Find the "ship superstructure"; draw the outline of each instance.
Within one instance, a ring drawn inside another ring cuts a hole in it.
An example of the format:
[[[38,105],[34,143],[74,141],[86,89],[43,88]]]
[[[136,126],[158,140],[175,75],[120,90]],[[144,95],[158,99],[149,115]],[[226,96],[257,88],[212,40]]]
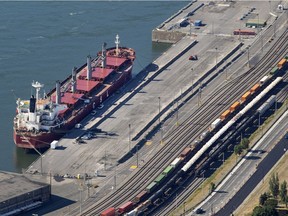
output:
[[[119,37],[117,34],[115,42],[115,47],[106,49],[106,43],[103,44],[102,49],[95,58],[87,55],[87,62],[79,68],[73,67],[71,75],[63,82],[57,81],[55,89],[47,94],[41,94],[41,90],[44,86],[42,83],[33,81],[32,86],[35,90],[35,95],[31,96],[30,100],[24,100],[18,99],[17,104],[16,115],[14,119],[14,142],[18,147],[30,149],[33,148],[48,148],[53,140],[60,139],[64,134],[78,123],[94,109],[102,103],[112,94],[120,88],[131,79],[132,68],[135,57],[135,52],[132,48],[120,47]]]

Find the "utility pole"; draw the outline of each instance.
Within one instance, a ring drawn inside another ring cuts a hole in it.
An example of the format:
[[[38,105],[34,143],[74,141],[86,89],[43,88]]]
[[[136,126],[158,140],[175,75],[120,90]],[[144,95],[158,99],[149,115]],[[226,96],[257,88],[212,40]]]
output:
[[[131,124],[129,124],[129,153],[131,149]]]
[[[159,103],[158,109],[159,107],[159,126],[161,122],[160,116],[161,108],[161,97],[159,95],[158,99]]]
[[[139,166],[139,157],[138,153],[139,155],[138,150],[138,143],[136,146],[136,153],[137,165],[137,169]]]

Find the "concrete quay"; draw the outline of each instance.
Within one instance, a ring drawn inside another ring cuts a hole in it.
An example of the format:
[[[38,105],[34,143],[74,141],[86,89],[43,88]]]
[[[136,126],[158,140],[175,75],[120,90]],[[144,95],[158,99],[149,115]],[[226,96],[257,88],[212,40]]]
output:
[[[279,2],[268,1],[264,1],[260,4],[258,4],[254,1],[213,1],[193,1],[185,7],[180,10],[158,26],[152,30],[152,41],[155,42],[174,43],[180,40],[187,35],[195,36],[212,34],[215,35],[228,35],[232,36],[234,30],[251,30],[258,34],[259,32],[257,28],[253,29],[250,28],[245,25],[249,20],[262,20],[268,23],[271,17],[278,16],[281,11],[277,9]],[[194,25],[196,20],[202,20],[202,24],[199,26]],[[255,8],[252,12],[251,8]],[[241,37],[247,37],[246,35]]]
[[[99,199],[116,188],[136,169],[162,148],[161,141],[161,133],[147,137],[153,131],[157,132],[158,119],[163,120],[175,106],[171,106],[176,99],[183,96],[191,90],[192,84],[196,91],[204,83],[203,76],[212,68],[220,70],[221,64],[226,64],[230,61],[226,57],[233,50],[237,51],[237,46],[243,41],[245,47],[253,41],[255,37],[242,37],[240,42],[239,37],[223,34],[198,34],[196,43],[196,35],[189,35],[180,40],[158,58],[141,71],[134,79],[123,88],[121,93],[113,96],[104,103],[104,108],[97,111],[97,115],[88,117],[82,122],[85,128],[72,130],[59,142],[61,149],[49,150],[41,157],[28,167],[26,174],[32,178],[40,179],[49,182],[49,173],[57,177],[57,174],[65,177],[60,179],[54,177],[52,181],[52,193],[57,196],[66,198],[76,202],[91,196]],[[97,133],[97,137],[87,140],[85,144],[76,144],[75,139],[83,134],[88,130],[96,127],[105,133]],[[59,204],[59,209],[56,213],[54,205],[52,215],[69,214],[72,209],[80,207],[79,202],[72,206],[64,208]],[[145,145],[135,154],[135,147],[141,140],[146,140]],[[82,179],[70,178],[79,175],[83,176],[87,174],[93,178],[86,181]],[[189,56],[193,54],[198,54],[198,61],[189,61]],[[128,154],[126,159],[119,164],[119,160]],[[214,30],[220,32],[216,25]],[[169,131],[164,125],[163,130]],[[33,172],[39,174],[30,176]],[[90,199],[90,204],[96,200]],[[231,58],[239,53],[235,52]],[[214,68],[217,62],[218,67]],[[133,151],[134,155],[128,152]],[[43,176],[39,175],[42,171]]]
[[[60,197],[68,197],[74,201],[79,201],[79,190],[85,190],[85,195],[83,195],[83,200],[93,194],[97,200],[118,186],[133,170],[137,169],[137,155],[139,156],[138,161],[138,168],[159,150],[164,146],[159,144],[159,135],[155,136],[148,140],[144,146],[133,157],[129,157],[125,163],[118,164],[118,160],[128,153],[140,140],[145,139],[146,135],[157,127],[158,122],[159,106],[161,114],[166,115],[174,108],[170,106],[174,99],[184,94],[191,86],[194,82],[195,89],[200,86],[200,82],[198,82],[207,71],[215,67],[216,59],[220,63],[222,59],[239,45],[239,41],[232,38],[216,38],[210,43],[212,37],[205,37],[200,41],[183,53],[183,50],[195,43],[193,38],[187,37],[177,43],[168,50],[151,64],[146,67],[123,91],[123,96],[116,100],[116,95],[104,103],[108,110],[99,110],[96,116],[91,116],[83,121],[84,129],[73,130],[60,141],[61,148],[54,150],[48,150],[42,158],[42,171],[45,175],[33,175],[32,178],[42,179],[47,181],[47,174],[51,172],[53,176],[57,174],[66,177],[59,181],[53,181],[52,193]],[[86,141],[86,144],[74,144],[75,139],[91,127],[97,127],[108,134],[97,134],[97,138]],[[68,177],[80,174],[84,176],[85,173],[93,177],[89,182],[90,192],[88,193],[87,185],[83,181]],[[28,168],[27,173],[41,172],[41,157]],[[188,59],[191,53],[196,52],[196,49],[199,57],[199,61],[189,61]],[[151,121],[155,121],[145,131],[142,131]],[[72,208],[59,210],[68,213]],[[215,46],[222,47],[215,54]],[[117,181],[115,185],[115,173],[117,176]],[[97,169],[98,177],[94,176]],[[178,56],[176,61],[174,55]],[[78,208],[80,204],[75,204]],[[162,110],[168,110],[162,113]],[[139,136],[140,131],[143,133]],[[165,117],[161,115],[161,119]]]

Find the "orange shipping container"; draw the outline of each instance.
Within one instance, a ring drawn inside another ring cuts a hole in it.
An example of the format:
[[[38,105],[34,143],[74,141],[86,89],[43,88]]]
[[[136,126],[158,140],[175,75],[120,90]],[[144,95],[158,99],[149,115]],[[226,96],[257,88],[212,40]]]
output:
[[[250,91],[251,93],[252,94],[260,88],[260,85],[259,84],[255,84],[251,89]]]
[[[251,95],[250,91],[246,92],[241,98],[241,101],[242,103],[246,101],[249,96]]]
[[[220,118],[222,121],[226,119],[230,113],[230,110],[226,110],[225,112],[221,114]]]
[[[287,61],[285,58],[283,59],[279,62],[277,66],[278,66],[279,70],[280,69],[284,66]]]
[[[234,112],[240,105],[240,102],[236,101],[238,102],[236,102],[233,104],[232,105],[230,108],[230,112]]]

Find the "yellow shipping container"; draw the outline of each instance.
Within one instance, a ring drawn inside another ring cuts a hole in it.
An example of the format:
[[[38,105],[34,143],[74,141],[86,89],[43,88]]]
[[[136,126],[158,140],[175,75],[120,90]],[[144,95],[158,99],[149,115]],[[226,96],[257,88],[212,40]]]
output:
[[[238,102],[236,102],[233,104],[232,105],[230,108],[230,112],[234,112],[240,105],[240,102],[236,101]]]
[[[287,60],[285,58],[283,59],[279,62],[277,66],[278,66],[279,70],[280,69],[283,67]]]
[[[230,110],[226,110],[225,112],[221,114],[220,118],[222,121],[226,119],[229,115],[230,114]]]
[[[242,103],[246,101],[249,96],[251,95],[250,91],[246,92],[241,98],[241,101]]]
[[[260,85],[259,84],[255,84],[251,89],[250,91],[251,93],[252,94],[260,88]]]

